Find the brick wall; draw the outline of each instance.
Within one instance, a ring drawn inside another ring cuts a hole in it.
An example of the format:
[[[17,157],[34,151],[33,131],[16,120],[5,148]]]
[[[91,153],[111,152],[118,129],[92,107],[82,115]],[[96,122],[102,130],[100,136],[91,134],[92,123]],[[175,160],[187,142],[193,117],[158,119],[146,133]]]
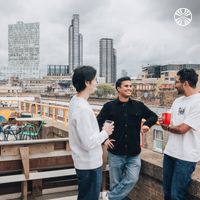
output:
[[[161,182],[155,179],[151,179],[153,178],[149,176],[144,174],[141,174],[140,178],[135,188],[131,193],[129,197],[132,199],[137,200],[162,200],[163,198],[162,187]]]
[[[130,198],[134,200],[163,200],[162,183],[162,163],[163,155],[146,149],[142,149],[141,157],[142,159],[142,165],[140,178],[138,182],[134,188],[129,195]],[[200,164],[198,164],[194,173],[193,174],[192,182],[191,182],[189,190],[189,196],[188,200],[200,200]]]

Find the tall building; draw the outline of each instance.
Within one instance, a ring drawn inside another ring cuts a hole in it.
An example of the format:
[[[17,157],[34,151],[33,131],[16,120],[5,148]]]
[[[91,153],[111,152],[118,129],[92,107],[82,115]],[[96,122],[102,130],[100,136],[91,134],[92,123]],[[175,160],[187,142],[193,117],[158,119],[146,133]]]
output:
[[[39,23],[29,23],[17,22],[17,24],[13,24],[8,26],[8,77],[12,76],[16,76],[20,78],[20,79],[27,78],[39,78],[40,76],[39,66],[40,62],[40,27]]]
[[[70,74],[72,73],[75,68],[83,65],[83,39],[82,34],[79,33],[79,16],[78,14],[74,14],[73,17],[71,24],[69,27],[69,68]]]
[[[8,66],[0,66],[0,81],[6,80],[9,78],[7,77],[8,71]]]
[[[106,38],[102,38],[100,41],[100,77],[105,77],[106,82],[109,83],[115,83],[116,81],[117,70],[116,69],[116,51],[113,47],[113,39]]]
[[[48,65],[47,74],[47,76],[60,76],[58,77],[65,76],[69,76],[69,66],[67,65]]]

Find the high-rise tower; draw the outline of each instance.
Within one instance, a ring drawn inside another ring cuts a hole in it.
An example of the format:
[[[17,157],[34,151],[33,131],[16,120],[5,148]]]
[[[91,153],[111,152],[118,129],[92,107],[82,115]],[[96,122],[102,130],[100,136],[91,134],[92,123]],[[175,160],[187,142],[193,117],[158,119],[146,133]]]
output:
[[[105,77],[106,82],[109,83],[115,83],[116,79],[116,73],[117,75],[116,68],[116,51],[113,47],[113,39],[107,38],[102,38],[100,41],[100,77]]]
[[[69,27],[69,70],[70,74],[72,73],[75,68],[83,65],[83,41],[82,34],[79,33],[79,16],[78,14],[74,14],[73,17],[71,24]]]
[[[40,28],[39,23],[29,23],[17,22],[17,24],[13,24],[8,26],[8,77],[12,76],[16,76],[22,79],[25,78],[39,78],[40,74],[39,72],[40,56]]]

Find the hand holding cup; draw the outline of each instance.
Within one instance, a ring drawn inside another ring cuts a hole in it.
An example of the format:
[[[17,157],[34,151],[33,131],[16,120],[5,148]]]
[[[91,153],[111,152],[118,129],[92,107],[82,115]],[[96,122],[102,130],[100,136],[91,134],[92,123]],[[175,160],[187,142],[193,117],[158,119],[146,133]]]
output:
[[[106,131],[108,134],[109,135],[111,135],[114,129],[114,122],[110,120],[106,120],[104,124],[102,129]]]
[[[163,112],[165,113],[162,113],[162,124],[166,126],[169,126],[171,121],[171,113],[167,112]]]

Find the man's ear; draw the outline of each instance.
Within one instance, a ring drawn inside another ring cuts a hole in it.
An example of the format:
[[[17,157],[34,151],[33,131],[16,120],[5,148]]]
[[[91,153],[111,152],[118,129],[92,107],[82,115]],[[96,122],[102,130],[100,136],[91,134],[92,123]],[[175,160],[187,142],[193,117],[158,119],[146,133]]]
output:
[[[85,85],[88,86],[90,83],[90,81],[85,81]]]
[[[185,85],[183,86],[190,86],[188,82],[189,81],[185,81],[183,84]]]

